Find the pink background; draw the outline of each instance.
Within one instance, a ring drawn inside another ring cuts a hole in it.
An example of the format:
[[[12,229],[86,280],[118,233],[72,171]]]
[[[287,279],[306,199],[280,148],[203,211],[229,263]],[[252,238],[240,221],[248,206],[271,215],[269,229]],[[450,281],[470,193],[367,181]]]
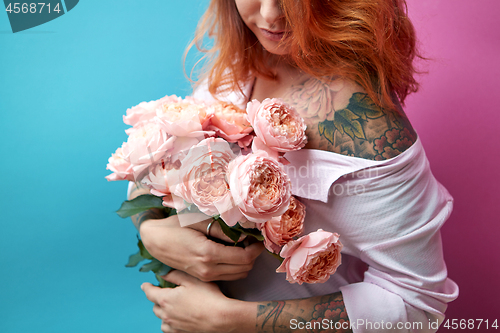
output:
[[[422,140],[434,174],[439,181],[446,186],[455,199],[454,213],[442,229],[444,250],[450,276],[460,287],[460,297],[448,306],[447,319],[466,319],[500,319],[498,303],[500,299],[500,258],[499,253],[500,217],[500,205],[498,191],[500,183],[499,171],[500,159],[499,147],[500,111],[499,102],[500,90],[500,0],[407,0],[411,19],[416,27],[424,57],[433,58],[422,66],[429,73],[421,76],[421,91],[407,99],[406,110]],[[444,327],[439,331],[448,331]]]

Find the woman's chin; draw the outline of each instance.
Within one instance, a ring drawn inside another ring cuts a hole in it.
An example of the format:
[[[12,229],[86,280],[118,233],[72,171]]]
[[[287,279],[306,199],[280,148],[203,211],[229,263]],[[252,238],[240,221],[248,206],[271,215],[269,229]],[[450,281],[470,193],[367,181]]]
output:
[[[272,41],[265,39],[263,40],[259,40],[261,44],[267,52],[271,53],[271,54],[280,56],[289,55],[290,53],[290,47],[287,45],[285,45],[279,41]]]

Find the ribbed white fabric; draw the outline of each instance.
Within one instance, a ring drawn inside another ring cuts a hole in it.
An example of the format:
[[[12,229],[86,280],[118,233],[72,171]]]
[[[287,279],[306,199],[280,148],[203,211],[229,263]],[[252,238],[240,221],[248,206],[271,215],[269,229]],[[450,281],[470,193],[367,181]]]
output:
[[[428,322],[443,321],[447,303],[458,297],[458,286],[448,277],[443,255],[439,230],[452,211],[453,199],[444,187],[438,183],[432,174],[419,138],[411,147],[397,157],[384,161],[372,161],[324,151],[307,149],[287,153],[286,157],[291,163],[286,167],[292,182],[292,191],[306,206],[305,234],[320,229],[339,233],[344,247],[342,253],[342,264],[337,271],[325,284],[301,285],[287,283],[284,274],[274,273],[280,262],[265,252],[258,258],[248,278],[238,281],[221,283],[222,290],[231,297],[252,301],[293,299],[342,292],[350,322],[392,323],[395,328],[398,322],[411,324],[412,329],[392,329],[391,332],[434,332]],[[353,326],[354,332],[382,332],[368,325]],[[195,92],[194,96],[203,99],[212,99],[204,87]],[[243,107],[246,102],[234,94],[225,99]],[[416,328],[418,321],[422,323],[422,328]]]

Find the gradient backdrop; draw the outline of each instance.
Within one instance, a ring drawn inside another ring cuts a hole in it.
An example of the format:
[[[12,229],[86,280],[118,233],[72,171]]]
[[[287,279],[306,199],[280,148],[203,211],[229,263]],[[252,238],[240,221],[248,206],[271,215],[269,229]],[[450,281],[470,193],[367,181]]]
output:
[[[126,137],[121,117],[128,107],[169,94],[188,95],[191,87],[182,73],[182,54],[208,1],[204,0],[164,1],[107,1],[83,0],[69,13],[43,25],[15,34],[11,32],[6,12],[0,13],[0,141],[2,188],[0,196],[1,214],[0,251],[0,333],[41,332],[159,332],[160,322],[152,313],[152,304],[146,300],[140,288],[141,282],[154,280],[154,276],[123,267],[129,254],[135,252],[136,235],[132,223],[113,214],[125,196],[126,182],[107,183],[104,178],[107,159]],[[407,111],[424,144],[435,175],[455,197],[455,211],[442,231],[449,274],[460,286],[460,297],[449,306],[448,317],[459,319],[498,319],[500,267],[498,238],[500,233],[499,177],[497,169],[500,163],[499,142],[500,117],[498,104],[500,37],[500,2],[496,0],[408,0],[410,12],[418,31],[424,55],[433,59],[422,65],[429,73],[421,77],[422,90],[407,101]]]

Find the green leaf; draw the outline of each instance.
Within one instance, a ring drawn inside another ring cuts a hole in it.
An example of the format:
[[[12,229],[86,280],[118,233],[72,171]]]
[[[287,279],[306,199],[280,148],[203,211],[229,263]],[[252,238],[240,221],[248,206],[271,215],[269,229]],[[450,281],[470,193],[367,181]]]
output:
[[[128,263],[124,266],[129,267],[133,267],[137,266],[138,263],[146,259],[141,255],[140,251],[135,254],[131,255],[130,255]]]
[[[146,248],[141,240],[138,241],[138,246],[140,250],[140,255],[145,259],[150,259],[150,260],[154,259],[152,255],[150,255]]]
[[[153,271],[154,272],[159,270],[162,266],[162,263],[156,259],[153,259],[152,261],[142,266],[142,267],[138,270],[142,272],[146,272]]]
[[[343,133],[347,134],[352,140],[356,137],[362,139],[366,139],[361,125],[358,120],[361,118],[348,109],[343,109],[334,113],[334,124],[337,129]]]
[[[144,194],[146,195],[141,195],[131,200],[123,202],[119,210],[116,212],[120,217],[125,218],[153,208],[158,208],[162,209],[166,208],[162,204],[162,198],[149,194]]]
[[[367,94],[363,93],[354,93],[350,99],[347,108],[359,117],[364,120],[370,119],[374,119],[382,117],[385,115],[382,108],[376,105],[373,101]]]
[[[173,270],[173,268],[162,263],[162,265],[160,269],[155,272],[157,275],[162,276],[166,275],[167,274],[171,271]]]
[[[241,235],[241,231],[237,229],[229,227],[221,218],[217,218],[216,221],[218,221],[221,228],[225,235],[227,235],[231,240],[235,242],[235,244],[237,243]]]
[[[177,213],[176,209],[167,207],[164,207],[164,209],[166,213],[166,217],[171,217],[169,216],[177,215]]]
[[[336,129],[334,125],[334,123],[335,122],[326,120],[318,124],[318,130],[320,135],[324,137],[332,144],[334,144],[334,134]]]

